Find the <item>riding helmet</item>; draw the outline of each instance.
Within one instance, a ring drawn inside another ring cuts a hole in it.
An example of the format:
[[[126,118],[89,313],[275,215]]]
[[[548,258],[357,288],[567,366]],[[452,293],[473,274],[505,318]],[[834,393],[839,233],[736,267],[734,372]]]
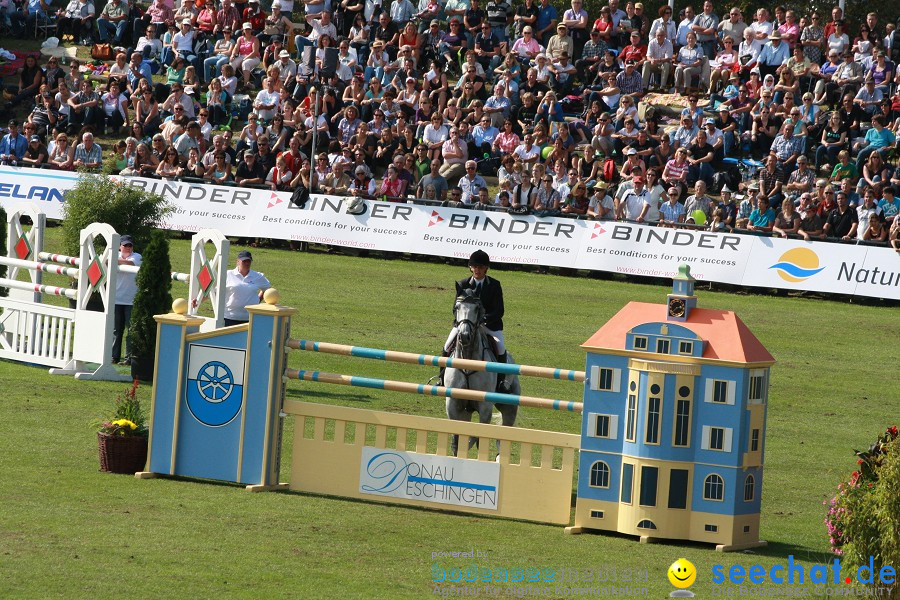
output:
[[[481,266],[490,267],[490,259],[487,253],[479,249],[472,253],[470,256],[468,263],[469,266]]]

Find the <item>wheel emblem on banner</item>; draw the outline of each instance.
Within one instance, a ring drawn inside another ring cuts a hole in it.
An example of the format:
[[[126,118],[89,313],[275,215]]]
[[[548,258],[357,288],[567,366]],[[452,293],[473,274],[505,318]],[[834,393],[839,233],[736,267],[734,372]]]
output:
[[[192,362],[185,389],[187,405],[192,415],[202,424],[209,427],[219,427],[231,422],[239,415],[244,399],[243,379],[244,353],[222,348],[213,349],[192,347]]]
[[[199,393],[207,402],[214,403],[220,403],[227,399],[233,390],[234,384],[233,374],[229,368],[221,362],[215,361],[211,361],[203,366],[198,373],[196,383]]]

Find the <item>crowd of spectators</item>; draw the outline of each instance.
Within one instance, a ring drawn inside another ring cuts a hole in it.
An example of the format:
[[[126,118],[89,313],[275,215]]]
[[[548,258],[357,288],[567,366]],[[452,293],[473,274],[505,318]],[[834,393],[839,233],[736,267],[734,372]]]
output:
[[[896,136],[900,127],[900,77],[894,61],[900,54],[900,34],[872,11],[862,23],[847,23],[836,6],[827,22],[820,13],[760,8],[751,15],[707,1],[676,13],[668,5],[647,16],[641,3],[612,0],[593,15],[577,0],[559,11],[547,0],[488,0],[392,0],[277,0],[263,7],[258,0],[154,0],[144,9],[126,0],[111,0],[98,12],[93,0],[74,0],[55,8],[46,0],[30,0],[4,14],[14,35],[25,36],[42,24],[55,29],[61,44],[110,44],[115,59],[98,72],[77,60],[28,58],[3,98],[8,131],[0,141],[0,163],[64,169],[109,169],[124,175],[200,179],[214,184],[253,186],[289,191],[302,186],[315,192],[400,201],[410,198],[456,206],[537,214],[741,230],[787,236],[900,243]],[[114,141],[102,150],[94,138]]]

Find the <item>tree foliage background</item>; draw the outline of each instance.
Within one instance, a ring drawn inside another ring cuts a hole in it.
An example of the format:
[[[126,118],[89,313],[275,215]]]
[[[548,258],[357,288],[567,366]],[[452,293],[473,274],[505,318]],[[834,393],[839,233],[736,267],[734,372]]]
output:
[[[140,251],[149,241],[154,228],[161,226],[166,218],[175,208],[160,195],[151,193],[142,189],[123,184],[104,175],[82,174],[75,187],[67,192],[65,196],[63,228],[64,250],[68,255],[78,255],[80,248],[79,238],[82,229],[95,222],[108,223],[120,234],[130,234],[134,237],[136,251]]]

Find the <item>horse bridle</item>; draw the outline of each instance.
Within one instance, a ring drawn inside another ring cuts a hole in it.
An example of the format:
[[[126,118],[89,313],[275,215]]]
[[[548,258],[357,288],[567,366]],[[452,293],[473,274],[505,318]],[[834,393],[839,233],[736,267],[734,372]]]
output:
[[[484,307],[479,297],[469,294],[461,296],[457,299],[456,306],[457,311],[461,303],[469,303],[476,304],[478,311],[477,322],[474,322],[470,319],[457,320],[457,325],[468,324],[472,329],[477,337],[479,333],[479,328],[484,317]],[[466,377],[466,386],[469,387],[469,377],[479,371],[462,369],[456,368]],[[485,353],[489,347],[486,343],[482,350],[482,355],[479,360],[485,360]],[[456,345],[461,345],[459,340]]]
[[[484,317],[484,308],[482,302],[477,296],[471,295],[466,295],[458,297],[455,307],[457,311],[460,305],[466,303],[476,304],[478,310],[477,323],[468,318],[456,321],[458,325],[465,323],[469,324],[473,330],[477,331]]]

